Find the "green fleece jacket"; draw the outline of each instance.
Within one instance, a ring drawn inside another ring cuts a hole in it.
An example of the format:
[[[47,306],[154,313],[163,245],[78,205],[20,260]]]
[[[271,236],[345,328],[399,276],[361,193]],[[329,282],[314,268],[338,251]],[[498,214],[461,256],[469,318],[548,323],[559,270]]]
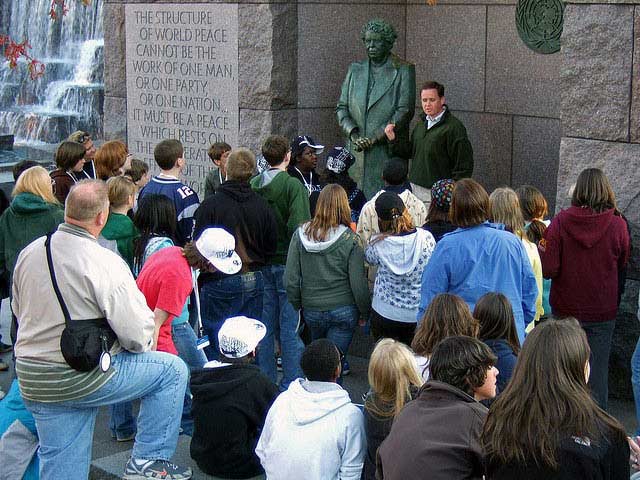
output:
[[[64,221],[64,213],[60,205],[48,203],[38,195],[24,192],[17,195],[13,200],[10,206],[0,217],[0,270],[5,280],[9,282],[18,256],[22,249],[34,240],[56,229],[58,225]]]
[[[139,234],[131,219],[126,215],[110,212],[107,222],[101,233],[101,237],[116,244],[116,249],[112,248],[112,244],[103,241],[99,239],[100,244],[119,254],[127,263],[131,269],[133,264],[134,248],[133,241]]]
[[[409,176],[410,181],[425,188],[430,188],[437,180],[449,178],[456,180],[471,177],[473,170],[473,150],[464,125],[447,109],[440,121],[431,128],[427,130],[424,114],[411,132],[411,145],[412,149]],[[397,147],[402,148],[402,145],[392,145],[392,151]],[[396,152],[404,157],[401,152]]]
[[[292,177],[286,172],[275,169],[269,169],[251,179],[250,183],[253,190],[264,198],[275,213],[277,224],[277,246],[276,253],[267,263],[285,265],[291,238],[298,226],[310,219],[309,193],[300,181]]]
[[[285,275],[285,283],[288,300],[294,308],[316,311],[325,311],[348,305],[356,305],[362,318],[368,318],[371,302],[365,270],[363,249],[356,234],[344,225],[329,232],[327,240],[323,242],[317,242],[308,238],[304,233],[304,225],[292,237],[287,259]]]

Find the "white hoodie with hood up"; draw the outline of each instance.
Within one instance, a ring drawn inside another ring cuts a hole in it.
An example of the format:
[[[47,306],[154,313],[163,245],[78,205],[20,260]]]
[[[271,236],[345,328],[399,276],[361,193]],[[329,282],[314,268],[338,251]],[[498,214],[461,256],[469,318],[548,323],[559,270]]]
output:
[[[420,302],[422,273],[430,258],[436,245],[435,240],[431,233],[421,228],[417,228],[415,232],[409,234],[389,236],[379,241],[374,236],[365,251],[365,258],[368,263],[379,267],[376,275],[372,303],[372,308],[380,315],[391,320],[408,323],[415,323]]]
[[[363,415],[359,408],[351,403],[348,393],[337,384],[328,382],[314,382],[298,379],[291,383],[287,390],[278,396],[268,413],[256,450],[268,480],[289,480],[294,479],[317,480],[360,480],[366,449],[366,438]]]

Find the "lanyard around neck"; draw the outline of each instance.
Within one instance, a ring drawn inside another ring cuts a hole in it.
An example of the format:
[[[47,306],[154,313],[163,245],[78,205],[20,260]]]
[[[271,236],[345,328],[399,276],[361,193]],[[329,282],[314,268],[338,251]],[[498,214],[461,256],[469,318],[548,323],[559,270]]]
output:
[[[309,194],[311,194],[313,190],[313,172],[309,172],[310,178],[308,183],[303,173],[296,167],[293,168],[298,172],[302,179],[307,190],[308,190]]]

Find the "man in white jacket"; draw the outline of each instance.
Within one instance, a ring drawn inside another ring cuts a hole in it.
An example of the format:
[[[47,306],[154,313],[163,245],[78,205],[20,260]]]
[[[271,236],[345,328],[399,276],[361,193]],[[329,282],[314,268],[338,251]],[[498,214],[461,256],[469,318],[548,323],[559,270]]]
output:
[[[326,339],[318,339],[306,347],[301,359],[301,367],[307,379],[296,379],[275,401],[268,413],[263,430],[255,450],[269,480],[303,478],[307,480],[360,480],[366,448],[366,439],[362,412],[350,400],[348,393],[336,383],[341,371],[341,354],[334,344]]]

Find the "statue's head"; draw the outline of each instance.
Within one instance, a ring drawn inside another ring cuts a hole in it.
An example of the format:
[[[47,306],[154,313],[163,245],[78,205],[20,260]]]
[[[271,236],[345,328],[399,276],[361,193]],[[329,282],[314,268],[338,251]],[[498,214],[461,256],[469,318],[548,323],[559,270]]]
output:
[[[361,37],[366,47],[368,56],[372,61],[377,62],[384,61],[391,51],[394,45],[397,35],[392,25],[381,19],[372,19],[364,26],[361,32]]]

